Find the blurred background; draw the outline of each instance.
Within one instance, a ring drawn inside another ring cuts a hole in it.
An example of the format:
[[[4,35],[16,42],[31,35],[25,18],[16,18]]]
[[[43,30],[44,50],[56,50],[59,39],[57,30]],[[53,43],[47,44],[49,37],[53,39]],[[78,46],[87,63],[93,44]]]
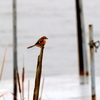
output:
[[[47,43],[45,46],[45,48],[43,60],[43,76],[65,75],[70,74],[74,75],[79,73],[78,70],[78,57],[77,40],[76,19],[75,0],[17,0],[17,33],[18,41],[17,39],[18,45],[18,67],[21,72],[23,65],[23,55],[24,57],[25,76],[28,78],[33,77],[34,77],[37,63],[37,57],[39,53],[39,48],[35,47],[31,49],[27,49],[27,47],[33,44],[42,36],[47,36],[48,38]],[[4,51],[6,44],[8,45],[5,66],[2,79],[12,79],[13,71],[13,41],[12,36],[13,38],[13,33],[12,28],[13,30],[12,17],[12,0],[1,0],[0,3],[0,55],[0,61],[2,66],[3,54],[4,56]],[[91,24],[93,25],[94,36],[94,40],[100,40],[99,38],[100,34],[100,24],[99,26],[100,20],[100,0],[95,0],[97,1],[91,0],[83,0],[83,5],[84,21],[86,38],[87,48],[87,53],[88,51],[88,25]],[[100,74],[100,70],[99,72],[100,66],[100,50],[99,48],[96,54],[95,52],[95,55],[96,75],[99,76]]]

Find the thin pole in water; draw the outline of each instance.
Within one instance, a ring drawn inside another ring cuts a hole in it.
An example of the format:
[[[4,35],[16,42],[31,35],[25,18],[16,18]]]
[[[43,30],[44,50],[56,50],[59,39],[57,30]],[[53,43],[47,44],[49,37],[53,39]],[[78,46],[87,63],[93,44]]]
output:
[[[79,58],[78,56],[79,60],[79,70],[80,80],[81,82],[79,83],[84,84],[84,79],[85,71],[86,69],[86,74],[88,77],[88,70],[87,66],[88,68],[87,60],[86,45],[85,36],[84,29],[84,25],[83,18],[84,20],[83,16],[82,5],[82,0],[76,0],[76,12],[77,26],[77,30],[78,44],[78,54]]]
[[[90,61],[91,75],[91,88],[92,96],[92,100],[96,100],[95,86],[95,72],[94,59],[94,48],[95,44],[93,40],[93,29],[92,25],[89,25],[89,38],[90,52]]]
[[[17,23],[16,19],[17,21],[16,12],[16,0],[13,0],[13,68],[14,66],[13,71],[13,91],[15,96],[17,97],[17,79],[16,74],[18,69],[17,66],[17,26],[16,21]],[[14,96],[13,100],[17,100]]]

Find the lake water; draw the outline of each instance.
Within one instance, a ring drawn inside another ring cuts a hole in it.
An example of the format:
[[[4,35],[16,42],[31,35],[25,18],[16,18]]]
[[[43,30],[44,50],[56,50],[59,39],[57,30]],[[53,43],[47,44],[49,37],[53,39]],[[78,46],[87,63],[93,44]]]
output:
[[[27,47],[33,44],[37,41],[37,39],[44,35],[48,37],[47,43],[45,46],[43,62],[43,75],[46,76],[68,74],[78,74],[78,61],[77,40],[76,20],[75,5],[75,0],[17,0],[17,33],[18,41],[17,39],[18,45],[18,67],[21,73],[21,70],[23,66],[23,54],[24,56],[24,64],[26,77],[34,77],[37,63],[37,58],[40,49],[36,47],[27,50]],[[11,79],[13,74],[13,41],[12,36],[13,38],[12,25],[12,0],[1,0],[0,3],[0,55],[0,62],[2,67],[2,63],[4,52],[4,51],[6,44],[8,45],[6,59],[3,76],[3,79]],[[85,0],[83,1],[84,21],[87,47],[88,49],[88,26],[89,24],[93,24],[93,28],[95,41],[100,40],[99,38],[100,34],[100,4],[100,0],[95,0],[97,1],[91,0]],[[100,69],[100,49],[98,49],[98,51],[95,55],[96,75],[100,76],[100,71],[97,69]],[[88,50],[87,48],[87,52],[88,54]]]

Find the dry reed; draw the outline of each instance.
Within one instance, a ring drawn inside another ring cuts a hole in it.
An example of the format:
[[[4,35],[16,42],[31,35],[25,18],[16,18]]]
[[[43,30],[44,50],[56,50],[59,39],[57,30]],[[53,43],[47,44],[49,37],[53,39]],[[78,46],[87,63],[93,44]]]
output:
[[[25,70],[23,66],[22,73],[22,98],[24,98],[24,82]]]
[[[13,97],[17,99],[18,100],[17,98],[13,93],[9,92],[6,92],[2,94],[1,93],[0,98],[2,97],[4,100],[4,96],[9,93],[13,95]]]
[[[3,71],[5,62],[7,49],[7,45],[6,45],[4,53],[4,57],[3,58],[1,70],[0,75],[0,82],[1,80]]]
[[[20,99],[22,99],[21,94],[22,90],[21,92],[21,86],[19,73],[17,73],[17,77],[19,90],[20,95]]]
[[[28,80],[28,100],[30,100],[30,80]]]
[[[33,100],[38,100],[39,98],[39,93],[40,83],[42,70],[42,64],[43,52],[44,48],[43,46],[40,50],[40,55],[38,56],[37,67],[35,81],[34,92],[33,96]]]

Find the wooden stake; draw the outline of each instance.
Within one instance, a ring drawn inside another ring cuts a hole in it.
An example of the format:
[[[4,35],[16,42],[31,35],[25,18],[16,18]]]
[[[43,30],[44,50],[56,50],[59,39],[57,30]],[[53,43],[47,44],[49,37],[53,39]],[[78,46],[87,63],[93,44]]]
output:
[[[76,0],[75,4],[76,2],[76,12],[77,26],[77,30],[78,44],[78,51],[79,65],[79,70],[80,80],[80,84],[84,84],[85,83],[85,79],[84,75],[86,74],[87,77],[89,73],[88,72],[88,65],[87,60],[88,62],[87,58],[87,54],[86,43],[85,39],[84,24],[83,12],[82,5],[82,0]],[[87,78],[88,80],[88,77]]]
[[[14,66],[13,71],[13,91],[15,96],[17,97],[17,79],[16,75],[18,70],[17,63],[17,22],[16,9],[16,0],[13,0],[13,60],[14,58],[13,63],[13,68]],[[13,98],[13,100],[18,100],[15,98]]]
[[[38,56],[37,67],[35,81],[35,85],[34,89],[33,100],[38,100],[39,98],[39,93],[40,83],[42,70],[42,65],[43,53],[44,47],[41,47],[40,51],[40,55]]]
[[[92,100],[96,100],[96,94],[95,89],[96,91],[95,84],[95,71],[94,58],[94,47],[93,34],[93,29],[92,25],[89,25],[89,38],[90,52],[90,60],[91,74],[91,90],[92,96]]]

